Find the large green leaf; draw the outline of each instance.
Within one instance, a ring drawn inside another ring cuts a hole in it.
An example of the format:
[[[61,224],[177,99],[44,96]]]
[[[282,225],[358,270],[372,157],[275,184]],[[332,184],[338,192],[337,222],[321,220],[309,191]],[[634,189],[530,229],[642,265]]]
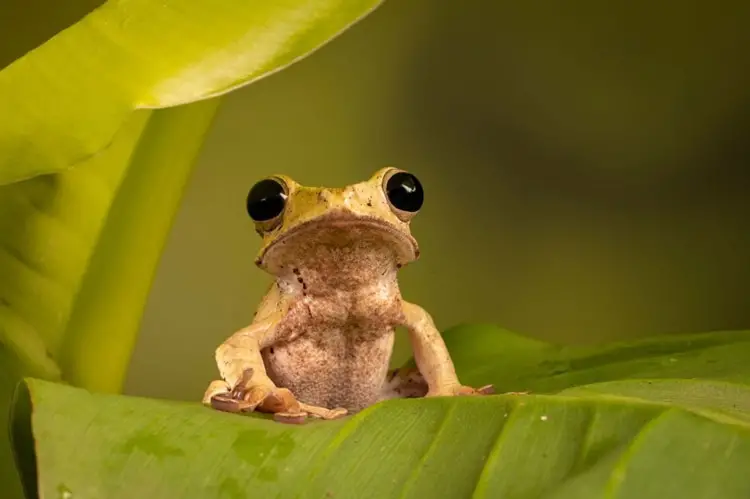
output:
[[[0,185],[41,174],[60,171],[101,151],[111,140],[126,118],[136,109],[172,106],[216,96],[248,83],[290,64],[319,47],[375,8],[383,0],[285,0],[267,1],[225,0],[208,2],[203,0],[110,0],[75,24],[0,71]]]
[[[218,99],[161,111],[142,111],[132,116],[107,150],[70,171],[60,174],[43,176],[0,187],[0,335],[3,347],[18,360],[27,375],[51,379],[64,378],[77,384],[101,390],[118,391],[122,382],[149,287],[167,233],[193,163],[216,110]]]
[[[681,341],[660,338],[632,344],[601,347],[559,348],[519,337],[490,326],[461,327],[446,334],[452,344],[460,336],[462,351],[455,351],[461,376],[507,388],[535,388],[545,394],[388,401],[336,422],[313,422],[300,426],[281,425],[263,417],[222,414],[193,403],[180,403],[92,393],[54,383],[30,380],[19,395],[15,421],[16,446],[30,492],[37,486],[42,497],[196,497],[308,497],[312,498],[475,497],[582,499],[603,497],[643,499],[668,497],[737,499],[750,497],[750,475],[745,471],[750,457],[750,385],[750,367],[735,365],[741,372],[731,376],[714,364],[742,357],[750,365],[750,334],[746,332],[697,335]],[[491,357],[484,345],[504,348],[500,355]],[[634,379],[647,371],[660,379]],[[589,384],[603,377],[620,380]],[[735,382],[710,379],[715,375]]]

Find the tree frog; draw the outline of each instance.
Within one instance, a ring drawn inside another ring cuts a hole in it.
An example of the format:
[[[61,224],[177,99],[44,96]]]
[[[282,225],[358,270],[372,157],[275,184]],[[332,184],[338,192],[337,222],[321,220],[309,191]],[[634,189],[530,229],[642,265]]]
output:
[[[273,413],[278,422],[301,423],[308,416],[331,420],[355,412],[384,399],[402,397],[474,395],[492,393],[491,385],[476,389],[460,384],[451,357],[428,311],[402,298],[397,279],[398,270],[419,258],[419,247],[410,230],[410,222],[423,206],[424,189],[415,175],[389,166],[378,171],[368,180],[342,188],[304,187],[283,174],[259,180],[249,191],[245,207],[263,241],[255,264],[276,278],[258,308],[251,324],[233,334],[215,350],[215,358],[222,379],[210,383],[202,402],[216,409],[230,412],[257,411]],[[417,369],[388,370],[396,326],[406,327],[413,349]]]

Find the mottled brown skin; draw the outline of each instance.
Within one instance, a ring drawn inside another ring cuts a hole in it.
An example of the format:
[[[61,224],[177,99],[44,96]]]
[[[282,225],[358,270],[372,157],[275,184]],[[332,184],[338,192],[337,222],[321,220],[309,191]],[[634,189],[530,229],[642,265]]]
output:
[[[259,306],[252,324],[231,336],[215,352],[222,380],[212,382],[204,396],[204,404],[232,412],[257,410],[276,413],[278,421],[299,423],[308,415],[329,419],[360,410],[384,399],[398,397],[467,395],[481,392],[460,384],[445,345],[428,313],[419,307],[402,299],[397,279],[398,269],[418,258],[419,248],[408,228],[413,215],[392,207],[383,189],[384,182],[398,169],[384,168],[367,181],[340,189],[302,187],[287,177],[277,176],[286,186],[288,198],[284,212],[275,220],[256,225],[264,244],[255,263],[277,278]],[[418,370],[388,374],[388,368],[396,326],[405,326],[410,334]]]

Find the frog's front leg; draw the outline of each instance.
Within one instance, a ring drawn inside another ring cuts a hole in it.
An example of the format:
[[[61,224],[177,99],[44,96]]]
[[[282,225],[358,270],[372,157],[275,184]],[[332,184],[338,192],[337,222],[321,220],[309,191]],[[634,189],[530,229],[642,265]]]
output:
[[[270,398],[277,398],[291,410],[298,409],[298,403],[279,390],[268,376],[260,353],[266,344],[273,342],[277,325],[282,315],[277,313],[268,316],[235,333],[217,348],[215,357],[222,380],[212,382],[204,394],[203,403],[219,409],[232,412],[251,411]]]
[[[401,367],[389,371],[383,389],[381,400],[397,398],[420,398],[426,396],[429,389],[428,384],[421,372],[415,367]],[[494,389],[492,385],[486,385],[474,391],[483,395],[490,395],[495,393]],[[519,392],[511,392],[507,394],[522,394]]]
[[[343,409],[330,409],[299,403],[289,389],[276,386],[267,374],[261,354],[262,349],[272,346],[280,338],[276,338],[276,325],[284,315],[274,313],[235,333],[216,350],[216,360],[222,379],[211,382],[203,397],[203,403],[221,411],[230,412],[250,412],[256,410],[262,412],[273,413],[276,420],[281,422],[300,423],[304,421],[307,415],[325,419],[334,419],[347,413]]]
[[[475,395],[490,393],[492,388],[490,384],[479,389],[462,385],[459,381],[452,360],[444,342],[431,317],[425,310],[414,304],[403,302],[402,307],[404,322],[403,324],[408,330],[418,371],[417,375],[422,377],[426,386],[426,397],[436,396]],[[403,373],[400,379],[404,379],[416,390],[418,385],[415,381],[414,374]]]

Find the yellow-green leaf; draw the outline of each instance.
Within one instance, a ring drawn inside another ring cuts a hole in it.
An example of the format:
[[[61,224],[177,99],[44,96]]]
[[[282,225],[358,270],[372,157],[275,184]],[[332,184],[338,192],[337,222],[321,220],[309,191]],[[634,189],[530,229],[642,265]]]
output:
[[[381,0],[278,0],[265,2],[240,0],[205,1],[201,0],[110,0],[76,23],[0,71],[0,185],[46,173],[61,171],[101,151],[110,143],[118,129],[135,109],[159,108],[192,102],[222,94],[282,68],[315,50],[378,6]]]
[[[190,171],[219,102],[218,98],[171,109],[133,113],[108,149],[68,172],[38,177],[0,187],[0,371],[4,380],[0,389],[0,411],[7,406],[14,379],[27,375],[66,381],[100,391],[118,392],[122,385],[155,269]],[[5,474],[13,471],[7,439],[0,439],[0,467]]]

